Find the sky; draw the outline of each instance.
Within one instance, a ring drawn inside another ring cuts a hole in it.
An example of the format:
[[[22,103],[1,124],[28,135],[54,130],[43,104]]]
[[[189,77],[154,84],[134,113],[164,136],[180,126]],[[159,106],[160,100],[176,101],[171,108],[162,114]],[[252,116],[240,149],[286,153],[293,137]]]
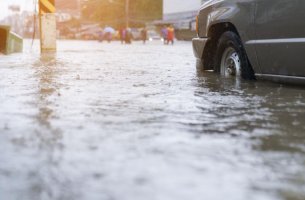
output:
[[[1,19],[8,15],[11,12],[8,10],[8,6],[11,5],[18,5],[20,6],[22,10],[34,10],[33,4],[34,0],[0,0],[0,9],[1,7],[0,14],[0,19]]]

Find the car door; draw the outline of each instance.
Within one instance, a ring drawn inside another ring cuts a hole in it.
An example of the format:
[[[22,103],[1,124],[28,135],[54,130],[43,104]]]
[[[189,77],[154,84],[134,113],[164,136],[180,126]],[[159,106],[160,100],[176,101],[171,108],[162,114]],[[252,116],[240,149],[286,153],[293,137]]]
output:
[[[256,39],[255,44],[259,63],[263,74],[293,76],[305,76],[305,0],[257,0],[257,5],[256,9],[255,22]]]

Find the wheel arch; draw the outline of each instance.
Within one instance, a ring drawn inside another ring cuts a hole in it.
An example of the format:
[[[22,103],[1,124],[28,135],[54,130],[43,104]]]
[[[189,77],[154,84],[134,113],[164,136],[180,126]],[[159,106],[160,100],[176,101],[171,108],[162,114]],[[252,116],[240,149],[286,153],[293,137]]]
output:
[[[207,32],[207,37],[209,38],[207,42],[206,46],[203,53],[203,58],[205,69],[210,70],[214,70],[214,58],[217,48],[218,41],[223,33],[228,32],[226,31],[231,31],[238,35],[240,37],[239,33],[237,30],[237,29],[232,23],[228,22],[219,22],[221,23],[217,23],[210,26]]]
[[[206,58],[210,58],[217,43],[217,39],[219,39],[222,33],[227,31],[231,31],[237,34],[241,40],[249,61],[253,69],[258,72],[260,71],[256,53],[254,45],[246,42],[255,39],[255,32],[254,25],[255,19],[256,3],[252,1],[234,0],[235,1],[219,0],[213,0],[215,1],[210,1],[202,7],[198,14],[198,27],[199,25],[198,36],[200,38],[208,38],[208,43],[205,48],[202,58],[206,60],[204,63],[207,62],[207,70],[212,68],[211,62]]]

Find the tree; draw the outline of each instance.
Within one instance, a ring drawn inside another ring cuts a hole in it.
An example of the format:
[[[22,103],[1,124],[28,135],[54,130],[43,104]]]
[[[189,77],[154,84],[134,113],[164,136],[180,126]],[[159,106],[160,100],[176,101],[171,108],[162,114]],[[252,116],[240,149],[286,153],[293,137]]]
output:
[[[91,1],[87,1],[83,3],[82,8],[82,15],[83,19],[87,20],[101,23],[103,25],[110,25],[115,27],[119,27],[125,25],[126,18],[125,9],[126,5],[124,0],[93,0]],[[163,0],[129,0],[129,14],[128,18],[131,27],[140,26],[148,22],[159,19],[162,19],[163,13]]]

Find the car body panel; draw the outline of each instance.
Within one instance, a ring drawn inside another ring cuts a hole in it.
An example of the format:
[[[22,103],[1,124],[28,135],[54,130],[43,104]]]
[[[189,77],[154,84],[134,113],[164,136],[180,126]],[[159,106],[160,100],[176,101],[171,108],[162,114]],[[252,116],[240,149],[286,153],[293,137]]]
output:
[[[258,60],[263,74],[281,75],[288,76],[305,76],[304,58],[305,52],[305,11],[304,13],[305,5],[305,0],[257,0],[257,9],[255,20],[255,30],[257,39],[254,41],[258,55]]]
[[[197,59],[202,59],[202,54],[203,56],[204,51],[208,38],[195,38],[192,40],[193,46],[193,50],[194,54]]]

